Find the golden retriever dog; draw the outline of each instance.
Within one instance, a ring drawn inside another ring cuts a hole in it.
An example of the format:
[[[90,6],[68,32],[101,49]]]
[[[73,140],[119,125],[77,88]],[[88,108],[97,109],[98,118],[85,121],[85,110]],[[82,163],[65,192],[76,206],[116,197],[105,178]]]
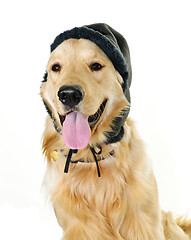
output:
[[[133,121],[128,117],[130,106],[129,88],[131,83],[131,69],[130,58],[127,44],[124,38],[116,31],[105,24],[96,24],[73,29],[60,34],[51,46],[51,53],[44,78],[41,87],[41,95],[48,113],[43,138],[43,151],[47,159],[47,170],[44,181],[59,224],[63,229],[63,240],[162,240],[166,239],[173,240],[186,240],[191,239],[191,222],[181,219],[174,220],[170,213],[161,212],[158,200],[157,184],[144,149],[144,145],[137,132]]]

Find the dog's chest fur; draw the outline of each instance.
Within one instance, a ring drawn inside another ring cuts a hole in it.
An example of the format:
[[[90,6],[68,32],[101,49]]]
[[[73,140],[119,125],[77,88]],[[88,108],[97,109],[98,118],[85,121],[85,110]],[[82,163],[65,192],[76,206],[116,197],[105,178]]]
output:
[[[83,163],[71,164],[69,174],[63,172],[65,162],[64,159],[64,154],[60,154],[56,162],[54,162],[48,167],[45,179],[45,183],[49,191],[56,215],[60,225],[63,227],[65,234],[65,239],[79,239],[80,231],[84,232],[83,237],[86,236],[84,239],[94,240],[99,239],[132,239],[126,236],[133,236],[127,229],[139,229],[138,233],[135,232],[134,235],[139,234],[136,239],[142,239],[141,236],[144,236],[144,240],[155,239],[160,239],[161,232],[149,230],[152,228],[160,229],[160,215],[158,211],[158,201],[150,200],[157,197],[157,190],[154,177],[147,162],[144,154],[142,141],[140,141],[135,130],[127,125],[125,127],[125,135],[122,141],[113,145],[114,155],[104,160],[99,162],[101,173],[101,178],[98,178],[95,163]],[[76,232],[72,231],[74,228]],[[153,218],[155,223],[153,224]]]

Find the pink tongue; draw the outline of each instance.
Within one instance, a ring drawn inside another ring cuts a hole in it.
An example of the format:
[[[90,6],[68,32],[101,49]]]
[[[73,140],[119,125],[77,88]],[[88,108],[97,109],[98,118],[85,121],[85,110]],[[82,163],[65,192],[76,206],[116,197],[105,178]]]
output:
[[[65,142],[68,147],[72,149],[80,149],[84,148],[88,145],[91,135],[91,130],[88,123],[88,117],[87,117],[82,114],[78,112],[72,112],[68,114],[67,113],[65,120],[63,124],[62,135]]]

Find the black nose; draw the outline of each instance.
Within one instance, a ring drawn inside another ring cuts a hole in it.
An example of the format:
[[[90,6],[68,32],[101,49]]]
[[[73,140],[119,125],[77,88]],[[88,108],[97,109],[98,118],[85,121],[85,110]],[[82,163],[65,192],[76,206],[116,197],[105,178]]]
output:
[[[64,85],[59,89],[58,94],[59,100],[65,105],[71,108],[78,104],[83,98],[83,91],[81,87],[77,85]]]

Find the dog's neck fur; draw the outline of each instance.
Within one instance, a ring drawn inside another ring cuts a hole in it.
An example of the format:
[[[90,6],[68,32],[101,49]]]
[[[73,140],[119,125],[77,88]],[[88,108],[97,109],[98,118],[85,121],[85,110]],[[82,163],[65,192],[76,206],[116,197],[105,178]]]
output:
[[[143,143],[139,138],[131,120],[128,119],[124,127],[124,138],[119,142],[103,146],[103,151],[108,153],[113,150],[115,154],[104,160],[99,162],[102,178],[97,178],[97,172],[95,163],[85,163],[71,164],[69,171],[66,175],[63,171],[65,164],[65,152],[60,153],[56,162],[49,161],[49,165],[45,179],[46,184],[60,225],[67,230],[67,226],[81,226],[85,224],[87,216],[91,213],[88,222],[92,226],[90,239],[98,239],[97,234],[105,234],[102,239],[111,239],[103,229],[106,224],[112,224],[115,238],[118,239],[116,234],[120,231],[121,236],[128,236],[128,229],[141,229],[138,234],[144,230],[144,236],[146,240],[153,239],[161,239],[161,232],[151,233],[150,229],[154,226],[149,225],[154,222],[154,225],[160,225],[161,221],[159,212],[158,201],[151,201],[157,198],[157,192],[156,183],[150,167],[146,160]],[[63,147],[63,141],[60,136],[56,139],[49,131],[49,139],[45,140],[44,145],[44,151],[48,157],[48,152]],[[74,157],[77,159],[81,158],[88,159],[91,152],[88,150],[80,152]],[[147,214],[150,218],[146,223],[144,219],[144,214]],[[144,209],[145,204],[149,204],[150,208]],[[99,217],[100,216],[105,216],[105,218]],[[108,223],[103,219],[107,219]],[[120,214],[118,217],[118,210]]]
[[[145,156],[143,142],[139,138],[135,129],[134,128],[134,123],[129,119],[126,120],[127,124],[124,125],[124,136],[121,141],[113,144],[102,144],[102,155],[100,156],[100,160],[104,159],[104,161],[100,161],[100,166],[103,173],[102,175],[104,178],[104,171],[108,172],[107,167],[113,169],[112,165],[115,164],[117,168],[122,168],[123,164],[128,165],[128,169],[134,169],[130,165],[134,163],[133,158],[139,159],[136,163],[136,168],[138,168],[138,171],[149,169],[150,170],[149,166],[145,160]],[[44,135],[46,135],[43,142],[43,150],[48,160],[49,165],[53,168],[55,167],[59,171],[59,175],[64,178],[69,179],[71,175],[75,175],[73,171],[77,171],[78,167],[85,173],[90,166],[95,175],[97,175],[95,163],[94,159],[89,147],[85,149],[78,151],[78,153],[73,155],[72,162],[75,164],[71,164],[71,166],[68,174],[64,174],[63,170],[64,168],[66,158],[69,150],[65,148],[62,137],[55,130],[52,123],[52,121],[49,117],[46,124],[45,132]],[[57,156],[53,161],[52,154],[56,149],[58,153]],[[136,156],[132,156],[133,153]],[[129,175],[127,172],[127,176]],[[139,149],[139,151],[136,150]]]

